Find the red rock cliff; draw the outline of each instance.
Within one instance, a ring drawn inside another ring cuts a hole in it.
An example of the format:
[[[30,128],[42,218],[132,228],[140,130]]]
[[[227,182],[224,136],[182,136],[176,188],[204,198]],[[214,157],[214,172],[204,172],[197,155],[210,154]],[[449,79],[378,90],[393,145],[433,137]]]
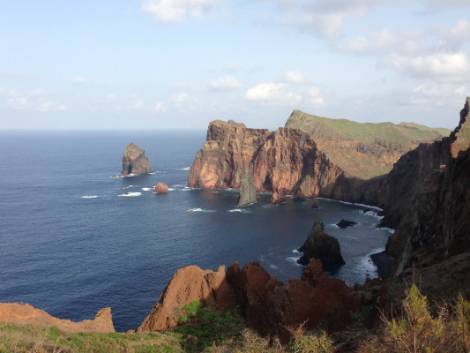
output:
[[[193,187],[200,187],[205,189],[226,188],[239,188],[242,177],[248,173],[253,173],[253,183],[258,192],[266,191],[273,193],[273,202],[281,201],[287,194],[299,197],[313,197],[330,192],[339,177],[343,175],[343,171],[331,162],[317,147],[315,143],[307,134],[296,129],[281,128],[274,132],[258,129],[250,129],[241,124],[231,122],[213,121],[209,126],[205,145],[197,154],[189,175],[188,184]]]

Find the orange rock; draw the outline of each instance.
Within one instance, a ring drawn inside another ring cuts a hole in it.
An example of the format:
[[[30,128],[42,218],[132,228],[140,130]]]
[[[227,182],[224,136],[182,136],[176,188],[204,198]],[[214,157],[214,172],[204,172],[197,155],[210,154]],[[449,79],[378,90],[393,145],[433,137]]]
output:
[[[234,307],[232,290],[226,281],[225,275],[226,271],[224,266],[220,267],[217,272],[209,270],[203,270],[197,266],[188,266],[177,271],[150,313],[138,328],[137,332],[160,331],[169,329],[177,326],[182,307],[194,301],[199,301],[204,305],[212,306],[218,309],[229,309]]]
[[[101,333],[110,333],[115,332],[114,326],[112,320],[111,308],[106,308],[102,309],[98,312],[93,320],[86,320],[78,322],[74,322],[69,320],[56,318],[44,311],[36,308],[28,304],[10,303],[0,303],[0,322],[9,324],[22,325],[31,325],[41,327],[56,327],[63,332],[72,333],[84,332]]]
[[[167,184],[162,182],[157,182],[154,187],[154,191],[157,193],[168,193],[169,189],[168,185]]]

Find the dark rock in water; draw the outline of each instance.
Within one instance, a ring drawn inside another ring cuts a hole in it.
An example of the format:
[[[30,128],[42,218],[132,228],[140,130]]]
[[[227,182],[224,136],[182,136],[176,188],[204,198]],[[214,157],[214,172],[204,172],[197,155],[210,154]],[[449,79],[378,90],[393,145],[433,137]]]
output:
[[[253,179],[253,170],[252,165],[248,171],[241,176],[240,183],[240,195],[238,205],[240,207],[246,207],[257,202],[257,194],[255,185]]]
[[[337,225],[338,227],[342,229],[343,229],[357,225],[357,222],[352,221],[344,219],[337,223]]]
[[[311,206],[312,209],[318,209],[320,207],[318,202],[317,200],[313,200]]]
[[[370,256],[373,262],[377,267],[378,272],[379,276],[380,277],[385,279],[390,277],[393,274],[393,270],[395,265],[395,258],[389,255],[384,251],[372,255]]]
[[[303,256],[298,261],[298,263],[307,266],[312,258],[320,260],[325,268],[329,268],[344,265],[345,262],[341,254],[340,245],[337,239],[325,233],[323,222],[315,222],[309,236],[299,251],[303,252]]]
[[[131,142],[125,149],[123,158],[122,163],[122,170],[121,174],[124,176],[128,176],[133,175],[135,176],[152,172],[152,168],[148,159],[146,155],[145,156],[145,151],[138,146]]]

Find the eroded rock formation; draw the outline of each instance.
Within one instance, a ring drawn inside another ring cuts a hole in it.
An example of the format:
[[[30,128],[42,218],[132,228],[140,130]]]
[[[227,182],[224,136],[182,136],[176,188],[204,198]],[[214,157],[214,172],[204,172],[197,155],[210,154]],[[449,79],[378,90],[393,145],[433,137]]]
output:
[[[121,174],[124,176],[128,176],[133,175],[135,176],[152,172],[152,168],[148,159],[146,155],[145,156],[145,151],[135,144],[131,142],[125,149],[122,161],[122,170]]]
[[[338,178],[343,174],[342,170],[329,161],[327,157],[317,149],[315,142],[305,133],[295,129],[281,128],[274,132],[264,130],[247,128],[242,124],[231,122],[214,121],[210,123],[204,148],[197,153],[189,175],[188,182],[190,186],[208,189],[240,188],[243,180],[247,180],[246,184],[258,192],[265,191],[273,193],[272,202],[281,202],[287,194],[299,197],[314,197],[324,193],[329,193]],[[248,179],[252,176],[252,181]]]
[[[323,222],[315,222],[307,239],[299,251],[303,252],[302,257],[297,261],[303,265],[308,265],[312,259],[320,260],[325,268],[332,268],[346,264],[342,256],[339,243],[337,239],[325,233]]]
[[[177,326],[179,317],[182,315],[181,309],[186,305],[194,301],[199,301],[205,305],[212,306],[219,309],[228,309],[234,306],[232,291],[226,280],[226,273],[224,265],[215,272],[210,270],[203,270],[197,266],[188,266],[177,271],[165,289],[156,305],[138,328],[137,332],[158,331],[163,331]]]
[[[194,300],[200,300],[206,305],[211,305],[220,309],[239,310],[249,325],[266,335],[277,335],[287,338],[290,334],[288,329],[304,325],[306,329],[321,327],[332,331],[342,329],[350,322],[352,313],[358,306],[351,289],[338,279],[333,279],[325,274],[319,261],[312,261],[306,269],[302,279],[292,280],[285,284],[270,275],[257,263],[251,263],[242,268],[237,264],[230,266],[225,273],[222,267],[218,272],[206,271],[194,266],[181,269],[175,275],[162,295],[156,306],[138,329],[138,331],[156,331],[168,329],[177,325],[177,315],[182,306]]]
[[[39,327],[55,327],[64,332],[71,333],[87,332],[100,333],[111,333],[115,331],[112,319],[111,309],[107,308],[103,309],[98,312],[93,320],[86,320],[78,322],[74,322],[69,320],[56,318],[50,315],[44,311],[36,308],[28,304],[10,303],[0,303],[0,322],[3,323],[19,325],[31,325]]]

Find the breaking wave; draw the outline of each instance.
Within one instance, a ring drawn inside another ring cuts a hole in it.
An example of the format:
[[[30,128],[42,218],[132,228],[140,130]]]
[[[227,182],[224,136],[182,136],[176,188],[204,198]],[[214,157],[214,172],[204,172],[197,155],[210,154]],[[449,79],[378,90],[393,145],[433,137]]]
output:
[[[214,213],[217,211],[213,210],[200,208],[191,208],[193,209],[188,209],[187,212],[194,213]]]
[[[81,199],[96,199],[100,196],[96,195],[85,195],[81,196]]]
[[[142,193],[140,192],[127,192],[129,193],[119,194],[118,197],[138,197],[142,195]]]

